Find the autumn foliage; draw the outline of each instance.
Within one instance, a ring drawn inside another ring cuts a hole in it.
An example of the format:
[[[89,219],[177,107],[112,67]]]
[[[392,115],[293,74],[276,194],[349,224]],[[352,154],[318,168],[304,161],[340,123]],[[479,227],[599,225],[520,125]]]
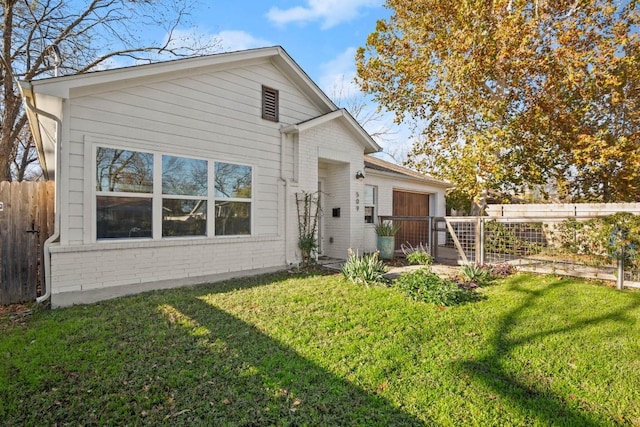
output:
[[[473,197],[486,189],[508,194],[521,194],[527,191],[554,192],[561,198],[576,201],[634,201],[640,199],[640,38],[638,34],[640,15],[637,1],[593,0],[497,0],[491,1],[387,0],[386,5],[394,14],[387,20],[381,20],[357,55],[357,82],[388,110],[395,112],[398,121],[407,120],[416,125],[418,138],[410,155],[409,163],[455,183],[458,189]]]

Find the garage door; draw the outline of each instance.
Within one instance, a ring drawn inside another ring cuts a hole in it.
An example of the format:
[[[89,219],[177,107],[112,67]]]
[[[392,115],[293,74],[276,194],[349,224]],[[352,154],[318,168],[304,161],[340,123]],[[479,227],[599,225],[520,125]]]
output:
[[[400,245],[408,243],[415,247],[420,244],[428,245],[429,222],[425,217],[429,217],[429,194],[397,190],[393,190],[393,216],[408,217],[421,217],[421,220],[404,220],[400,222],[401,226],[399,231],[396,235],[396,249],[400,249]]]

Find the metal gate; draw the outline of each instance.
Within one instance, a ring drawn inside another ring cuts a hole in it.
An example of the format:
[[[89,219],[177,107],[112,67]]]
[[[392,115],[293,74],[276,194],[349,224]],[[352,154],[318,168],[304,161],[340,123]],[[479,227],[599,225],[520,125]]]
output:
[[[477,238],[479,235],[479,222],[476,217],[461,217],[457,218],[449,217],[439,217],[433,219],[433,237],[432,254],[436,262],[446,264],[471,263],[480,262],[475,255],[481,253],[478,247],[480,242]]]
[[[53,231],[54,211],[54,182],[0,182],[0,304],[20,303],[34,300],[39,295],[43,278],[43,245],[45,241]]]

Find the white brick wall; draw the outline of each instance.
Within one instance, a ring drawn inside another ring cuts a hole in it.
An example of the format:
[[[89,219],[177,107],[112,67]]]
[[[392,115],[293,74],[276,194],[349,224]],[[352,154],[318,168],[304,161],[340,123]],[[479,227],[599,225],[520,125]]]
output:
[[[267,238],[242,237],[231,238],[153,242],[128,242],[70,246],[55,246],[51,248],[52,256],[52,303],[56,305],[65,298],[64,292],[83,291],[122,286],[131,286],[134,292],[137,285],[174,279],[192,278],[191,283],[199,283],[198,278],[223,273],[285,266],[284,251],[284,239],[275,237]]]

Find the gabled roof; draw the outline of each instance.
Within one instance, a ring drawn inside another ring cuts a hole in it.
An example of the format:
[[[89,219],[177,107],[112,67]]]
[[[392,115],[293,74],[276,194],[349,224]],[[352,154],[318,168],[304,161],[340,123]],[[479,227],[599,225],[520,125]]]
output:
[[[28,105],[27,112],[32,133],[46,179],[52,178],[55,172],[54,155],[57,137],[55,118],[49,110],[54,101],[112,89],[116,87],[123,87],[204,73],[253,64],[270,63],[292,82],[318,109],[322,113],[321,117],[335,113],[351,124],[350,128],[363,144],[367,153],[381,150],[380,148],[350,115],[340,110],[333,102],[300,67],[281,46],[268,47],[216,54],[106,70],[90,72],[84,74],[72,75],[20,82],[25,101]]]
[[[372,156],[366,155],[364,159],[365,168],[371,171],[380,172],[386,175],[396,175],[405,178],[407,177],[433,185],[441,187],[448,188],[453,186],[451,183],[434,178],[430,176],[380,159]]]
[[[26,88],[33,86],[35,92],[54,96],[65,99],[70,97],[72,91],[81,91],[92,87],[96,87],[117,82],[121,84],[134,84],[137,80],[148,82],[154,78],[165,79],[174,75],[192,75],[239,65],[269,61],[293,82],[322,111],[327,112],[336,110],[337,106],[329,98],[288,54],[281,46],[268,47],[171,60],[161,62],[90,72],[82,74],[48,78],[20,83]]]
[[[327,122],[338,119],[346,123],[348,128],[357,139],[361,142],[365,149],[365,154],[375,153],[382,149],[353,117],[346,109],[342,108],[320,116],[303,121],[299,123],[283,127],[280,131],[285,134],[302,132]]]

